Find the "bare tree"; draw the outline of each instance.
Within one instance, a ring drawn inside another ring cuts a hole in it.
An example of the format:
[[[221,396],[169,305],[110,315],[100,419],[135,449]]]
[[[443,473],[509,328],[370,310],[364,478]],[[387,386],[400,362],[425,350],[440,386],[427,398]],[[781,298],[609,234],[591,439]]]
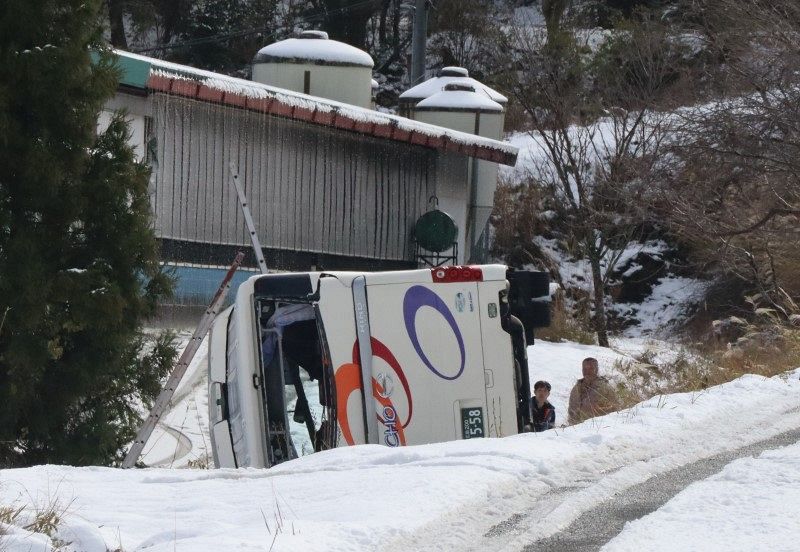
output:
[[[128,50],[127,36],[126,38],[124,23],[124,16],[125,8],[123,0],[106,0],[105,4],[108,11],[108,16],[110,31],[110,36],[112,47]]]
[[[697,23],[696,36],[703,38],[705,46],[723,63],[709,70],[708,78],[720,83],[721,98],[709,104],[681,112],[682,126],[674,151],[681,166],[670,186],[663,189],[665,214],[675,230],[683,239],[694,244],[705,259],[748,285],[758,306],[768,307],[786,319],[797,312],[800,299],[800,181],[800,52],[797,47],[800,36],[800,4],[792,0],[700,0],[692,3],[692,16]]]
[[[441,0],[436,3],[436,9],[432,10],[430,22],[431,36],[429,40],[429,55],[435,63],[445,66],[455,65],[467,68],[472,73],[482,79],[491,73],[491,47],[495,42],[496,29],[501,23],[504,15],[498,4],[489,0]]]
[[[562,20],[568,4],[567,0],[542,0],[541,5],[541,10],[545,20],[548,40],[552,42],[561,31],[562,25]]]
[[[608,325],[606,313],[606,288],[620,258],[629,246],[646,238],[651,229],[647,216],[651,199],[650,186],[661,172],[660,154],[667,136],[666,122],[668,117],[651,109],[674,81],[675,66],[664,53],[666,43],[664,30],[651,22],[642,25],[612,40],[598,52],[588,53],[585,44],[579,45],[569,34],[556,41],[534,33],[516,34],[509,45],[520,55],[519,79],[512,94],[530,117],[530,134],[538,145],[539,156],[532,161],[529,185],[540,187],[546,196],[546,205],[558,214],[553,223],[578,256],[587,262],[591,273],[594,327],[600,345],[608,347]]]

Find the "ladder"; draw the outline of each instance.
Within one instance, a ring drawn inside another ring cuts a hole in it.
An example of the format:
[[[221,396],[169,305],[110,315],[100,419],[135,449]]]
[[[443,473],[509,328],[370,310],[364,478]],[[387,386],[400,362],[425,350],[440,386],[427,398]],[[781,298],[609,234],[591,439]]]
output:
[[[170,375],[167,382],[158,396],[147,418],[139,430],[132,446],[123,460],[122,468],[131,468],[135,466],[143,450],[146,443],[171,401],[178,386],[215,318],[222,306],[230,288],[233,275],[239,267],[244,257],[244,252],[238,252],[215,295],[200,320],[197,327],[174,369]]]
[[[232,181],[236,189],[238,198],[245,220],[251,241],[252,247],[260,270],[263,275],[268,273],[267,267],[263,252],[250,211],[245,193],[239,181],[238,173],[232,161],[229,166],[232,177]]]
[[[134,467],[146,443],[166,409],[170,406],[170,402],[178,386],[221,307],[230,288],[230,281],[244,258],[244,252],[239,252],[211,302],[200,321],[190,341],[184,350],[176,366],[158,397],[147,418],[139,430],[132,446],[121,464],[124,469]],[[254,253],[260,270],[263,275],[268,273],[267,266],[250,211],[245,193],[239,181],[239,177],[233,162],[229,165],[233,184],[237,192],[237,196],[244,216]]]

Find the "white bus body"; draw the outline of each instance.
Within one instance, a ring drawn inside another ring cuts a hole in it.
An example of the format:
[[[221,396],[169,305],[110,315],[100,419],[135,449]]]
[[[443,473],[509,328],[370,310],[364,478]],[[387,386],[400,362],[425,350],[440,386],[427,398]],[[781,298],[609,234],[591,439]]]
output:
[[[317,450],[372,442],[392,447],[478,437],[511,435],[523,430],[530,421],[528,372],[522,324],[511,313],[506,266],[485,265],[373,273],[338,272],[256,275],[239,286],[234,305],[219,315],[211,329],[209,353],[209,400],[211,436],[215,463],[218,467],[267,467]],[[548,286],[545,273],[522,273],[538,276],[538,296]]]

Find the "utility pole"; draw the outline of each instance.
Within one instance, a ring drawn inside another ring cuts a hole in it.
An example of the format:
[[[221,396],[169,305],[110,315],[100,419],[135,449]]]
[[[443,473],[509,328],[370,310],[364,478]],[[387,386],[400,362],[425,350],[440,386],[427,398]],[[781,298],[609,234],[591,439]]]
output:
[[[412,57],[411,80],[410,85],[413,86],[419,83],[423,80],[425,75],[426,43],[427,36],[428,0],[416,0],[415,6],[412,39]]]

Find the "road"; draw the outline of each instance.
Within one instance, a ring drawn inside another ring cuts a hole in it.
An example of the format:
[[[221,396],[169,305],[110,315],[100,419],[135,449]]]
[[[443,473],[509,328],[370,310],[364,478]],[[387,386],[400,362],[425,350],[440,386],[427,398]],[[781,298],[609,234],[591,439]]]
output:
[[[784,447],[800,441],[800,428],[764,440],[688,464],[684,466],[655,476],[642,483],[616,494],[613,500],[603,502],[584,513],[566,528],[546,538],[529,542],[522,550],[526,552],[542,551],[555,552],[586,552],[599,550],[622,530],[626,522],[638,519],[658,509],[692,482],[704,479],[720,471],[725,465],[739,458],[757,456],[766,450]],[[489,540],[513,530],[524,518],[537,513],[535,509],[525,515],[516,516],[496,526],[484,536]],[[543,497],[542,503],[549,503],[548,511],[554,509],[562,497],[569,494],[574,489],[557,489]]]

